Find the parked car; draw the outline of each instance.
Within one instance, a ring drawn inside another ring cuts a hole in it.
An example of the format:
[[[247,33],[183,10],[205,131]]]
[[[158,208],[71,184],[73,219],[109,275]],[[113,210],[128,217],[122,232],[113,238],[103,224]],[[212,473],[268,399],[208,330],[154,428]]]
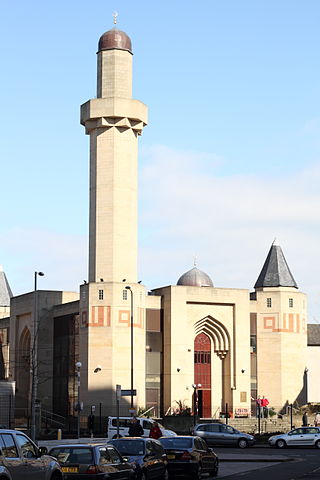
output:
[[[169,475],[192,475],[194,478],[199,479],[203,473],[208,473],[212,476],[217,476],[219,468],[219,461],[217,456],[211,448],[209,448],[204,440],[197,436],[177,436],[175,437],[161,437],[159,440],[164,448],[168,461],[167,467]]]
[[[283,448],[291,446],[315,446],[316,448],[320,448],[320,427],[300,427],[292,430],[285,434],[271,436],[268,440],[269,446],[274,446],[278,448]]]
[[[254,436],[239,431],[232,427],[228,425],[217,423],[208,423],[204,424],[199,424],[195,426],[192,432],[193,435],[197,435],[205,440],[209,446],[216,445],[222,445],[237,446],[240,448],[245,448],[254,444],[255,440]]]
[[[74,480],[88,478],[94,480],[103,479],[130,480],[135,478],[135,467],[131,464],[124,460],[117,450],[113,446],[101,443],[102,444],[70,444],[55,446],[50,451],[50,455],[54,456],[58,461],[61,467],[65,480]]]
[[[123,438],[110,440],[108,443],[114,445],[127,461],[135,463],[136,467],[137,477],[139,480],[164,479],[167,477],[167,458],[164,450],[159,440],[137,437],[125,437]]]
[[[109,416],[107,424],[107,438],[110,440],[117,437],[117,417],[113,417]],[[121,437],[129,435],[129,428],[132,421],[132,416],[130,417],[119,417],[119,434]],[[150,430],[153,425],[156,421],[156,420],[150,418],[144,417],[137,417],[137,419],[140,423],[144,431],[144,436],[149,437]],[[177,434],[171,430],[166,429],[158,422],[157,422],[162,432],[163,436],[174,436]]]
[[[14,480],[27,479],[38,480],[62,480],[63,476],[60,466],[54,458],[48,455],[45,447],[38,448],[32,441],[32,440],[23,433],[15,430],[0,429],[0,478]]]

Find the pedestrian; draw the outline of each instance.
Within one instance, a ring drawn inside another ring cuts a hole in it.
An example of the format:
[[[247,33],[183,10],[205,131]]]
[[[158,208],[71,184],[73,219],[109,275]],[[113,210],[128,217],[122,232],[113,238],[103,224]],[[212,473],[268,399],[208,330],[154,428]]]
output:
[[[316,426],[320,426],[320,412],[317,412],[314,419],[314,425]]]
[[[261,404],[262,400],[260,395],[257,395],[259,396],[255,399],[252,397],[250,398],[256,402],[256,417],[259,418],[263,417],[263,411],[262,406]]]
[[[303,414],[302,419],[302,426],[308,426],[308,418],[306,410]]]
[[[150,430],[149,437],[155,439],[157,439],[161,437],[162,436],[162,432],[160,428],[158,423],[156,422],[154,422]]]
[[[268,400],[264,395],[261,400],[261,405],[263,414],[262,417],[267,418],[268,418],[268,408],[269,402]]]
[[[130,425],[128,431],[129,436],[132,437],[140,437],[144,435],[144,431],[139,421],[136,417],[133,417]]]

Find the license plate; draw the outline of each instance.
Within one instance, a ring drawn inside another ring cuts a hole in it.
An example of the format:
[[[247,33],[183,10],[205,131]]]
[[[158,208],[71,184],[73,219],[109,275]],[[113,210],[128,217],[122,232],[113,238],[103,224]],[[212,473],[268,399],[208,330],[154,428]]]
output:
[[[175,459],[175,455],[167,455],[167,458],[170,459]]]
[[[79,468],[77,467],[62,467],[62,472],[67,473],[77,473],[79,472]]]

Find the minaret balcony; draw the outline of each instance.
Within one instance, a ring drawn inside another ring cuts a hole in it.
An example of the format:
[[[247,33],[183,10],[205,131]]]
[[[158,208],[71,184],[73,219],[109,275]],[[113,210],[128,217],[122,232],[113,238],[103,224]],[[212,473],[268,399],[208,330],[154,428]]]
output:
[[[139,134],[141,134],[143,127],[148,123],[148,109],[146,105],[138,100],[123,98],[117,98],[112,97],[108,98],[99,98],[90,100],[81,106],[81,116],[80,123],[86,127],[86,133],[89,134],[91,130],[98,128],[110,128],[114,127],[125,128],[131,128]]]

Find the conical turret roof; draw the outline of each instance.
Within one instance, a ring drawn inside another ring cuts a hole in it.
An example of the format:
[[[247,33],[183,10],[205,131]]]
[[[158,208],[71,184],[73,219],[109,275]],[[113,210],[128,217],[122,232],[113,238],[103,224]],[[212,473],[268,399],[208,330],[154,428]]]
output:
[[[2,266],[0,264],[0,307],[6,307],[10,306],[10,300],[13,295],[8,282],[4,271],[3,270]]]
[[[279,245],[272,244],[265,262],[258,278],[255,284],[254,288],[271,287],[291,287],[298,288],[298,287],[289,268],[281,248]]]

